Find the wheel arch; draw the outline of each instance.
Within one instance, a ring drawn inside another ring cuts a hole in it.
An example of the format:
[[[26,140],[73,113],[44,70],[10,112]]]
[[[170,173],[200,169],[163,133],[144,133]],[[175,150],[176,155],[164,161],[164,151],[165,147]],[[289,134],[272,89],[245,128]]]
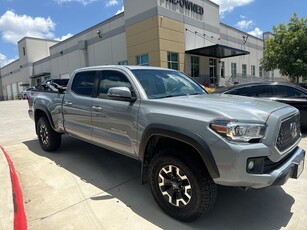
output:
[[[55,129],[55,127],[50,113],[47,108],[43,107],[44,106],[40,106],[36,108],[34,114],[34,120],[36,125],[37,123],[39,119],[39,118],[43,116],[47,118],[50,125],[51,125],[52,129]],[[37,134],[37,130],[36,128],[36,132]]]
[[[212,178],[216,178],[220,177],[218,169],[211,151],[208,145],[204,139],[200,136],[188,130],[180,128],[167,125],[156,124],[152,124],[147,127],[144,132],[141,141],[140,145],[139,152],[140,159],[142,163],[142,173],[141,177],[142,179],[142,183],[146,183],[147,179],[148,165],[152,157],[156,154],[154,150],[159,147],[159,144],[161,144],[161,140],[171,141],[172,144],[181,144],[183,148],[184,146],[192,148],[195,150],[195,157],[201,159],[209,173]]]

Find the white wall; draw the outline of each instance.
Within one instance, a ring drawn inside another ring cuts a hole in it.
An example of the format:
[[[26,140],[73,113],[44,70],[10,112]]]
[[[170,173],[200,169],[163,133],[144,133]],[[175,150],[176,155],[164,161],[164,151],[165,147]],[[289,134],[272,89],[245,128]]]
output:
[[[128,20],[139,15],[140,14],[151,9],[155,8],[158,4],[158,2],[163,1],[165,0],[163,0],[124,0],[125,19],[126,20]]]
[[[222,23],[220,28],[221,36],[221,44],[246,51],[250,52],[250,54],[246,55],[228,58],[220,59],[225,62],[225,74],[226,78],[231,76],[231,63],[237,63],[237,73],[240,74],[242,73],[242,64],[246,64],[247,68],[247,74],[250,75],[251,73],[251,65],[255,65],[255,76],[259,76],[259,70],[260,62],[263,56],[263,40],[250,35],[248,35],[246,42],[243,38],[243,36],[247,36],[247,34],[241,31],[235,29],[231,27],[226,26]]]
[[[127,60],[126,36],[125,35],[124,28],[125,22],[123,13],[121,14],[94,26],[50,48],[51,78],[60,78],[63,74],[72,73],[75,69],[88,66],[111,64],[116,64],[120,61]],[[87,44],[81,48],[80,44]],[[97,34],[98,29],[101,37]],[[122,33],[118,33],[118,31],[123,31]]]

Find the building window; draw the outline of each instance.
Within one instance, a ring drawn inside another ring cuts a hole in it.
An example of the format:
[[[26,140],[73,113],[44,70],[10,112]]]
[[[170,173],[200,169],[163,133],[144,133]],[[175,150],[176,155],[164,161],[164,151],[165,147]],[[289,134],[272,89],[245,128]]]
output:
[[[242,64],[242,76],[246,77],[247,73],[247,68],[246,64]]]
[[[271,72],[271,77],[273,81],[274,78],[274,70],[271,70],[273,71],[269,71]]]
[[[37,86],[41,84],[42,82],[41,78],[36,78],[35,81],[35,85]]]
[[[234,78],[236,76],[237,72],[237,64],[235,63],[231,63],[231,74]]]
[[[168,52],[167,51],[167,56],[168,68],[171,69],[179,70],[179,64],[178,57],[178,53]]]
[[[261,66],[259,68],[259,76],[262,77],[263,77],[263,70]]]
[[[120,61],[119,60],[118,65],[128,65],[128,61],[126,60],[122,61]]]
[[[24,46],[23,48],[23,56],[27,55],[26,54],[26,50]]]
[[[146,66],[150,65],[149,64],[149,55],[147,54],[142,54],[144,55],[140,55],[136,56],[136,61],[137,65]]]
[[[194,77],[199,77],[199,68],[200,70],[199,64],[199,60],[200,60],[198,56],[191,56],[191,76]]]
[[[223,62],[225,61],[221,62],[221,77],[224,78],[225,78],[225,62]]]
[[[255,76],[255,65],[251,65],[251,75],[254,76]]]

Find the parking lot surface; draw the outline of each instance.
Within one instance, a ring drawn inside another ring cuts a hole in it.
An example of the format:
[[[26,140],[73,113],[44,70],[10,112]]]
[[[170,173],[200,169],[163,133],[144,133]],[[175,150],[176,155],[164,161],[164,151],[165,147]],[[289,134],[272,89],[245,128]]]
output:
[[[306,229],[307,217],[307,180],[306,163],[305,170],[298,180],[290,179],[284,186],[255,190],[244,191],[237,188],[219,186],[217,201],[211,212],[192,223],[182,223],[169,217],[160,210],[151,195],[149,185],[141,185],[140,172],[141,164],[137,161],[67,136],[63,136],[61,148],[56,153],[46,153],[40,147],[34,129],[34,123],[27,115],[27,101],[6,101],[0,103],[0,144],[7,152],[14,164],[21,186],[27,219],[28,229],[186,229],[296,229],[300,230]],[[307,137],[303,132],[303,137],[300,145],[307,151]]]

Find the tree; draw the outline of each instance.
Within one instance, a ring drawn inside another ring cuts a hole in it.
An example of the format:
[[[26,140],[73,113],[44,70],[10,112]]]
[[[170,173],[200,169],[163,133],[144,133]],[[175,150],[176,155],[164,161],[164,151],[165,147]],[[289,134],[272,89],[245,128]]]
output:
[[[298,18],[295,12],[290,20],[288,24],[281,23],[277,26],[273,26],[274,37],[267,40],[265,42],[264,56],[261,62],[262,66],[265,71],[269,71],[275,69],[279,69],[281,74],[289,77],[292,82],[296,81],[297,82],[299,81],[299,77],[303,77],[304,80],[307,80],[307,18]]]

